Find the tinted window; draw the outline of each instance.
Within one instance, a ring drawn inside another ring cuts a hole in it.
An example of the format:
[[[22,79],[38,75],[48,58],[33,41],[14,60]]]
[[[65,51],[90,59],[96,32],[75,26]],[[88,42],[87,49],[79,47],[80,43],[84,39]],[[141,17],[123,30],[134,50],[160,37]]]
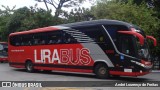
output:
[[[19,46],[21,42],[21,37],[23,36],[11,36],[10,39],[10,44],[14,46]]]
[[[117,31],[122,30],[128,30],[128,28],[124,26],[116,25],[105,25],[105,27],[112,38],[114,42],[115,41],[117,40]]]
[[[83,33],[82,34],[80,38],[79,37],[79,42],[83,43],[90,42],[103,43],[105,42],[105,37],[103,33],[102,28],[101,26],[91,26],[93,27],[88,27],[78,28],[76,29],[81,30],[79,31]]]
[[[45,45],[46,44],[59,44],[63,43],[62,34],[62,32],[60,31],[55,31],[51,33],[47,33],[45,34],[46,36],[45,35],[46,39],[43,41],[46,41]]]
[[[63,31],[62,38],[64,44],[74,44],[74,43],[77,43],[77,39],[75,37],[73,37],[74,36],[74,34],[77,34],[74,31],[77,31],[72,29],[72,30],[65,30]],[[72,32],[73,31],[73,32]]]
[[[51,32],[37,33],[23,35],[11,36],[10,39],[10,44],[14,46],[23,46],[38,45],[53,44],[59,44],[63,43],[62,36],[62,32],[60,31],[53,31]]]
[[[119,43],[120,41],[119,45],[120,47],[119,48],[120,52],[124,53],[125,54],[132,55],[130,56],[135,56],[135,52],[134,47],[133,40],[132,36],[126,35],[121,35],[119,38]]]

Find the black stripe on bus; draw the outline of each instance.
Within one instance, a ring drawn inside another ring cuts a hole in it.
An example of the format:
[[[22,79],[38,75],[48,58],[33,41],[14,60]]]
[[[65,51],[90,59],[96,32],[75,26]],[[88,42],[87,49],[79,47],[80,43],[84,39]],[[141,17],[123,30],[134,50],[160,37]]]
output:
[[[26,64],[24,63],[19,63],[13,62],[9,62],[9,65],[20,65],[21,66]]]
[[[69,65],[64,65],[50,64],[33,64],[34,66],[43,67],[57,68],[67,68],[76,69],[80,69],[93,70],[93,66],[83,66]],[[11,65],[25,65],[25,63],[8,63]]]
[[[34,64],[34,66],[40,66],[45,67],[58,68],[68,68],[79,69],[83,69],[92,70],[93,68],[93,66],[83,66],[69,65],[64,65],[50,64]]]

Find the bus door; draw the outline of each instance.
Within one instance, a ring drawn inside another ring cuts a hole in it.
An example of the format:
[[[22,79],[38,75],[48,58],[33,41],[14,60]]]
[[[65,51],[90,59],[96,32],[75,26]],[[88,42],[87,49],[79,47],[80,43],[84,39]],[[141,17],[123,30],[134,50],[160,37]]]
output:
[[[130,66],[130,63],[129,63],[131,59],[132,58],[128,58],[131,56],[132,57],[136,57],[136,53],[134,41],[134,37],[133,39],[134,36],[124,34],[120,34],[118,38],[118,43],[117,47],[118,45],[118,49],[122,54],[123,55],[119,55],[119,62],[120,66],[122,66],[126,67]],[[130,56],[128,57],[124,56],[123,54]]]

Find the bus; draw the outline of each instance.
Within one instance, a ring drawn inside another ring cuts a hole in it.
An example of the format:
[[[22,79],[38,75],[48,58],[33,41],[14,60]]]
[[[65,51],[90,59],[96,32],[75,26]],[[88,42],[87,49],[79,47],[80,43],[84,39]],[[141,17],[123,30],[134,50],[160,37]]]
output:
[[[151,57],[148,44],[147,42],[149,39],[152,40],[154,45],[156,46],[156,39],[152,36],[145,35],[144,31],[139,27],[129,23],[121,21],[115,20],[101,19],[103,20],[99,20],[87,21],[52,26],[25,31],[12,33],[9,36],[9,66],[17,68],[25,68],[27,72],[32,72],[35,70],[62,71],[66,72],[83,73],[90,73],[94,74],[99,78],[108,78],[111,76],[138,76],[147,74],[151,71],[152,65],[151,61]]]
[[[0,42],[0,61],[1,63],[6,62],[8,62],[8,46],[7,42]]]

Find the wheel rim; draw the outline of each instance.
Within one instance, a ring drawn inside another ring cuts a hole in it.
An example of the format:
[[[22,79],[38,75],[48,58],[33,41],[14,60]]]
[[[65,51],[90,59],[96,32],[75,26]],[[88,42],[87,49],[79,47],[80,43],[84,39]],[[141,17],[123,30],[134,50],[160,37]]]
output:
[[[27,70],[30,71],[31,71],[33,66],[31,65],[33,64],[29,63],[27,65]]]
[[[102,67],[99,69],[99,73],[102,75],[106,74],[106,68],[105,67]]]

